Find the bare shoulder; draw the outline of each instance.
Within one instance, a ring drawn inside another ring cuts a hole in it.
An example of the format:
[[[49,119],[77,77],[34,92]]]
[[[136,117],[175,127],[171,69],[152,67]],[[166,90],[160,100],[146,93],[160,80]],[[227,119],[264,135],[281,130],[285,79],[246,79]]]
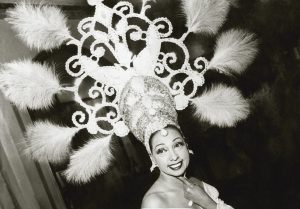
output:
[[[147,192],[144,196],[142,203],[142,204],[141,208],[162,208],[166,206],[166,199],[167,199],[165,195],[166,195],[165,192],[162,191],[159,184],[158,185],[156,181],[152,186]]]
[[[148,193],[150,194],[146,194],[143,199],[141,208],[162,208],[164,207],[166,203],[165,202],[165,198],[164,198],[162,193]]]

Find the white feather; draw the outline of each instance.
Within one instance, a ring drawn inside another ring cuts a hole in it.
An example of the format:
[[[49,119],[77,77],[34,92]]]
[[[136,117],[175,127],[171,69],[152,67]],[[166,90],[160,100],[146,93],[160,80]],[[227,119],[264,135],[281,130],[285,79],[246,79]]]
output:
[[[20,37],[30,48],[34,48],[38,50],[50,50],[58,47],[66,40],[70,37],[70,33],[66,21],[66,17],[59,8],[52,6],[43,4],[37,5],[33,5],[25,1],[21,1],[23,2],[17,3],[15,7],[7,11],[7,16],[8,16],[5,20],[11,24]]]
[[[51,106],[53,102],[53,95],[59,92],[61,88],[57,77],[54,73],[54,70],[49,66],[33,62],[29,60],[25,60],[23,61],[16,61],[3,65],[3,68],[0,72],[0,88],[8,99],[17,106],[21,109],[29,108],[32,109],[46,108]]]
[[[254,34],[238,29],[233,29],[224,33],[218,38],[215,49],[215,54],[209,64],[208,69],[215,69],[226,74],[230,74],[234,73],[239,74],[243,72],[249,65],[254,59],[258,51],[257,47],[258,43],[256,39]]]
[[[77,133],[79,129],[74,127],[70,128],[71,127],[65,127],[53,124],[49,122],[41,122],[41,121],[29,126],[26,133],[27,136],[28,146],[25,150],[25,153],[29,154],[33,159],[41,162],[48,161],[52,163],[59,163],[63,162],[68,159],[70,150],[70,143],[73,136]]]
[[[240,0],[229,0],[229,2],[233,7],[238,8],[240,7]]]
[[[211,90],[204,92],[201,96],[194,98],[191,102],[195,109],[194,116],[200,120],[209,122],[214,125],[222,127],[230,127],[235,125],[239,121],[244,119],[248,116],[249,112],[249,106],[248,102],[244,99],[239,91],[235,88],[231,87],[227,87],[223,85],[214,86]]]
[[[189,32],[197,33],[206,32],[204,33],[216,34],[220,27],[224,22],[230,7],[230,3],[226,0],[182,0],[182,5],[187,21],[186,25]]]
[[[72,154],[70,158],[70,163],[68,168],[64,173],[67,179],[71,182],[80,183],[84,183],[89,181],[95,176],[103,173],[107,170],[110,165],[112,158],[113,158],[110,147],[111,136],[106,136],[108,137],[93,139],[77,151]]]

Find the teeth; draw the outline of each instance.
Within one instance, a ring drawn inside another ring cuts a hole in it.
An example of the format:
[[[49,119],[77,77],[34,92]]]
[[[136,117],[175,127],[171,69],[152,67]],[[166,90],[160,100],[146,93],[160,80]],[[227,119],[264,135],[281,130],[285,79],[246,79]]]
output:
[[[183,162],[179,162],[179,163],[168,166],[175,169],[181,167],[182,163]]]

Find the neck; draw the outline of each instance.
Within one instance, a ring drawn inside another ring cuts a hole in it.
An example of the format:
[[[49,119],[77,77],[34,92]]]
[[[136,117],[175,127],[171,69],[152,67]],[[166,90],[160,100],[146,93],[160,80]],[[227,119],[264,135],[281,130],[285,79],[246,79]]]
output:
[[[158,181],[160,182],[168,188],[172,189],[176,189],[178,188],[182,189],[182,185],[183,185],[182,181],[176,177],[168,175],[162,172],[160,172],[160,177],[159,175]]]

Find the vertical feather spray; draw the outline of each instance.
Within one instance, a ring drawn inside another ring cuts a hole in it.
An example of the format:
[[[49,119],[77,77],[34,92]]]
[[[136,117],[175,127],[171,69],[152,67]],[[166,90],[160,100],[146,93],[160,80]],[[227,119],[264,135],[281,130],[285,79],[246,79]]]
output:
[[[258,51],[257,47],[258,43],[256,39],[254,34],[238,29],[232,29],[228,31],[221,34],[217,41],[215,49],[215,54],[209,64],[208,69],[216,69],[221,72],[227,74],[239,74],[243,72],[249,65],[254,59]]]
[[[32,109],[47,108],[51,106],[53,102],[53,98],[54,94],[58,93],[61,89],[58,78],[54,73],[54,69],[49,66],[33,62],[29,60],[23,61],[15,61],[11,63],[4,64],[3,68],[0,72],[0,88],[8,99],[17,106],[21,109],[29,108]]]
[[[72,182],[79,183],[83,182],[84,183],[90,181],[92,177],[104,173],[108,168],[113,157],[110,147],[111,135],[101,138],[93,139],[77,151],[76,151],[71,155],[70,160],[69,168],[64,173],[67,179]]]
[[[197,33],[203,33],[216,34],[220,27],[224,22],[230,7],[230,3],[226,0],[182,0],[182,7],[187,20],[186,27],[188,28],[188,32]]]
[[[12,24],[13,28],[18,34],[23,41],[31,48],[39,50],[50,50],[59,47],[62,43],[70,38],[70,33],[66,22],[66,18],[60,9],[56,7],[43,4],[37,5],[32,5],[25,1],[16,4],[14,8],[7,10],[7,16],[9,16],[5,19],[8,23]]]
[[[207,121],[214,125],[217,125],[221,127],[230,127],[235,125],[239,121],[244,119],[248,116],[249,112],[249,103],[245,100],[237,89],[232,87],[228,87],[221,85],[214,86],[211,90],[204,92],[201,96],[194,98],[191,102],[195,109],[194,116],[200,120]]]
[[[70,150],[70,144],[73,136],[77,133],[79,129],[75,127],[69,128],[71,127],[65,127],[53,124],[49,122],[44,122],[40,121],[32,125],[27,128],[27,136],[28,146],[25,150],[25,153],[28,154],[35,160],[43,162],[44,161],[48,161],[52,163],[59,163],[63,162],[68,159]]]

